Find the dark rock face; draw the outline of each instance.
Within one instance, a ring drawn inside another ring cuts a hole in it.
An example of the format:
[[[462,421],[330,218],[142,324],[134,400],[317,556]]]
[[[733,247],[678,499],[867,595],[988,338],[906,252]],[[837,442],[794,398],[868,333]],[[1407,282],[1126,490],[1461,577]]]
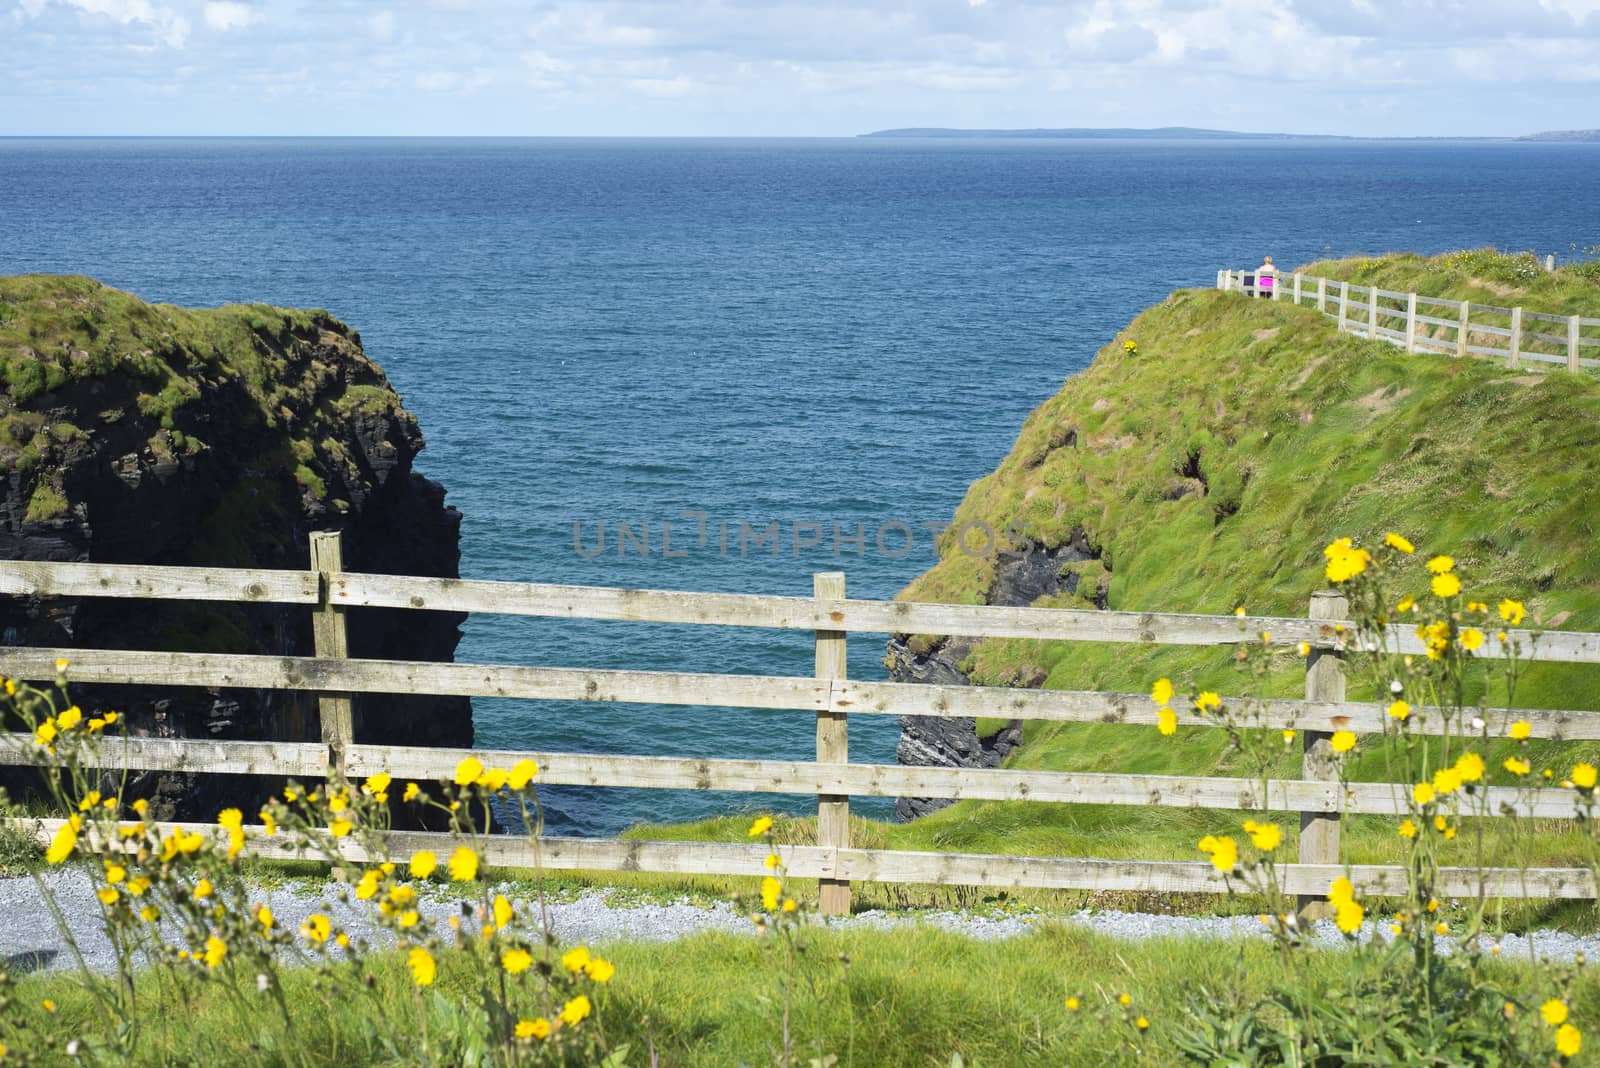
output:
[[[345,568],[355,571],[451,577],[458,576],[460,514],[444,504],[444,489],[411,470],[424,437],[352,330],[323,312],[289,312],[256,306],[197,312],[153,307],[78,278],[69,291],[45,286],[32,302],[11,296],[33,335],[50,336],[56,318],[71,315],[103,324],[77,366],[94,361],[96,374],[56,374],[46,392],[0,395],[0,557],[11,559],[299,569],[309,567],[308,532],[341,530]],[[306,655],[313,653],[310,612],[303,606],[0,598],[0,640],[8,644]],[[79,705],[122,710],[133,734],[298,741],[319,737],[315,696],[280,692],[132,686],[73,687]],[[471,706],[466,698],[360,695],[354,701],[357,740],[397,744],[469,746],[472,740]],[[348,616],[351,656],[449,662],[460,638],[458,614],[352,608]],[[178,818],[213,818],[221,803],[249,804],[270,785],[233,777],[151,775],[135,788],[178,802],[165,807]],[[29,350],[21,358],[49,360],[53,352]],[[121,343],[137,355],[102,352]],[[14,357],[0,332],[0,357]]]
[[[1012,720],[992,736],[979,737],[974,718],[903,716],[896,758],[901,765],[971,768],[997,768],[1022,741],[1022,721]],[[1078,575],[1062,573],[1064,565],[1099,558],[1099,554],[1080,530],[1065,544],[1048,549],[1030,543],[1018,552],[1002,553],[996,561],[996,572],[988,604],[1026,607],[1045,595],[1077,592]],[[971,684],[960,663],[971,653],[975,640],[967,637],[946,637],[926,651],[914,649],[904,636],[896,636],[889,641],[884,662],[894,681],[950,686]],[[952,799],[901,797],[896,802],[896,817],[904,822],[949,806]],[[1021,681],[1023,685],[1038,686],[1045,680],[1031,677]],[[1096,594],[1096,603],[1104,609],[1103,598]]]

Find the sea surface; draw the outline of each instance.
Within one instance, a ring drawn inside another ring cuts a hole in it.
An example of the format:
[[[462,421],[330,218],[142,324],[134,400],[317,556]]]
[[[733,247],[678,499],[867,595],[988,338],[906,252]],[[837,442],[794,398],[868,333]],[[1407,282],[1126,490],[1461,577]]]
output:
[[[327,308],[354,326],[420,421],[430,444],[418,462],[464,514],[462,574],[476,578],[806,595],[816,571],[845,570],[851,597],[889,598],[933,561],[930,522],[947,521],[969,484],[997,466],[1024,418],[1134,315],[1178,287],[1211,285],[1219,267],[1252,267],[1267,253],[1284,267],[1329,255],[1484,246],[1559,253],[1595,239],[1600,146],[1556,144],[773,140],[0,140],[0,273],[81,272],[154,301],[204,306],[242,300]],[[480,746],[707,757],[805,759],[815,754],[810,713],[478,700],[474,716]],[[813,651],[808,633],[472,617],[457,658],[477,662],[810,675]],[[810,799],[619,789],[546,789],[550,829],[583,835],[772,804],[806,812]],[[897,723],[864,715],[851,724],[851,759],[892,763]],[[882,637],[851,639],[850,674],[882,679]],[[775,520],[782,534],[778,553],[745,541]],[[635,537],[649,524],[650,556],[618,538],[622,522]],[[889,802],[858,798],[855,811],[887,816]]]

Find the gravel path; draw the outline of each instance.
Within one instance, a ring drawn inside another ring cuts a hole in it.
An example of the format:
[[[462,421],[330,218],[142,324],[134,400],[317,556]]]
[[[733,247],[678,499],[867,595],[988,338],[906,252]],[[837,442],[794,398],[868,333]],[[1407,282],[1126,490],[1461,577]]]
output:
[[[947,911],[914,915],[863,912],[831,925],[847,928],[889,929],[922,924],[979,939],[1015,938],[1046,922],[1066,923],[1105,935],[1136,940],[1162,937],[1265,938],[1261,925],[1253,917],[1197,917],[1099,911],[1062,914],[1028,913],[1011,916]],[[603,890],[548,903],[549,926],[560,943],[597,945],[615,941],[671,939],[704,931],[752,932],[752,923],[727,903],[704,904],[685,900],[669,903],[642,903],[624,898],[613,904]],[[59,933],[32,877],[0,879],[0,960],[17,972],[74,968],[76,962]],[[317,888],[299,884],[252,895],[270,906],[279,926],[294,932],[311,912],[325,912],[354,936],[382,944],[390,937],[368,921],[365,903],[337,903],[338,883]],[[86,873],[54,870],[44,875],[86,961],[94,970],[109,971],[115,966],[111,947],[99,927],[99,906]],[[1560,961],[1600,957],[1600,935],[1579,936],[1560,932],[1534,932],[1536,953]],[[424,893],[417,907],[438,922],[462,909],[461,898]],[[1331,922],[1320,920],[1311,931],[1316,941],[1333,948],[1345,942]],[[1530,955],[1525,937],[1508,934],[1500,942],[1502,956],[1513,959]],[[520,913],[537,914],[534,903],[512,898]],[[1369,923],[1367,936],[1387,937],[1387,927]]]

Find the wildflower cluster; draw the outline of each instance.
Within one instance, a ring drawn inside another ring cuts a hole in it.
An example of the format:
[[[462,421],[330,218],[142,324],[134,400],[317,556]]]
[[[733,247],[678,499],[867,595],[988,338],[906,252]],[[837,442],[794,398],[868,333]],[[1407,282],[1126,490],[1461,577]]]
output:
[[[1436,553],[1418,567],[1417,546],[1394,531],[1371,546],[1349,537],[1336,538],[1323,549],[1323,576],[1346,596],[1354,626],[1332,625],[1334,649],[1365,669],[1380,699],[1371,755],[1382,759],[1400,811],[1396,826],[1406,858],[1404,891],[1385,886],[1384,897],[1401,897],[1401,907],[1367,939],[1370,915],[1349,872],[1331,881],[1323,908],[1352,946],[1347,957],[1356,999],[1349,1014],[1329,1013],[1317,981],[1303,963],[1302,926],[1274,878],[1281,834],[1275,825],[1249,819],[1242,825],[1255,848],[1247,860],[1233,837],[1207,834],[1198,845],[1230,889],[1266,895],[1273,911],[1260,914],[1299,979],[1263,1013],[1291,1012],[1288,1041],[1309,1063],[1336,1050],[1344,1060],[1379,1056],[1392,1032],[1403,1031],[1411,1049],[1425,1030],[1429,1041],[1472,1044],[1473,1058],[1515,1064],[1576,1056],[1583,1038],[1560,997],[1546,1002],[1544,1033],[1516,1025],[1517,1008],[1480,969],[1480,960],[1499,953],[1484,934],[1492,858],[1483,828],[1489,817],[1509,817],[1515,825],[1538,805],[1549,811],[1555,791],[1533,787],[1532,724],[1502,711],[1513,703],[1523,644],[1537,638],[1516,630],[1529,615],[1525,604],[1511,597],[1472,599],[1454,556]],[[1471,850],[1481,889],[1460,915],[1445,908],[1441,856],[1465,845]],[[1195,1040],[1186,1048],[1195,1055],[1240,1052],[1221,1035],[1249,1032],[1240,1021],[1213,1020],[1199,1003],[1190,1009]],[[1573,793],[1573,815],[1600,835],[1594,817],[1600,768],[1581,761],[1558,784]],[[1347,798],[1349,762],[1363,740],[1343,722],[1327,736]],[[1162,734],[1175,730],[1172,681],[1160,678],[1152,690]],[[1197,715],[1228,719],[1232,700],[1203,692],[1188,702]],[[1483,693],[1486,685],[1505,694],[1502,710],[1468,704],[1468,692]],[[1428,1027],[1409,1031],[1407,1003],[1416,1003]],[[1484,1030],[1485,1018],[1498,1018],[1504,1026]]]
[[[282,987],[286,968],[309,969],[312,988],[331,1005],[372,999],[375,1018],[389,1018],[376,948],[338,919],[356,908],[397,947],[413,991],[421,1030],[372,1036],[394,1063],[607,1063],[620,1064],[621,1049],[609,1049],[599,1020],[615,965],[584,947],[558,948],[539,909],[509,900],[480,877],[490,796],[518,805],[535,836],[539,826],[535,762],[526,759],[502,770],[466,756],[449,782],[399,784],[381,770],[356,783],[335,777],[313,787],[291,782],[248,821],[241,808],[225,808],[208,827],[155,823],[146,799],[127,799],[105,787],[99,741],[120,724],[114,712],[87,718],[75,704],[61,708],[67,663],[53,693],[5,680],[10,714],[28,722],[55,808],[67,814],[50,834],[46,863],[81,868],[88,876],[117,962],[114,981],[83,968],[84,985],[96,999],[104,1027],[66,1040],[9,1019],[0,988],[0,1059],[73,1051],[93,1063],[130,1062],[146,1028],[169,1025],[149,1008],[167,992],[192,1000],[204,986],[217,985],[223,996],[216,1004],[240,1009],[244,1030],[281,1049],[296,1049],[304,1028],[300,1015],[317,1007],[293,1004]],[[269,838],[278,849],[326,861],[345,874],[339,891],[296,926],[283,923],[240,871],[252,843]],[[396,804],[450,825],[452,848],[442,855],[428,849],[393,858],[387,833]],[[430,885],[446,883],[470,891],[453,914],[441,917],[425,903]],[[438,987],[448,970],[477,993],[464,1014]],[[374,858],[353,873],[347,870],[349,854]]]

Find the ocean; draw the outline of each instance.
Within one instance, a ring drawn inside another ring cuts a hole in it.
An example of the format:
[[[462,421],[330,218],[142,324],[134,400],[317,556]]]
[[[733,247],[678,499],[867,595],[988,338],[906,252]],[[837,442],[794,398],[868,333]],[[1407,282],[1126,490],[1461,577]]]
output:
[[[473,578],[808,595],[815,571],[844,570],[851,597],[889,598],[933,561],[930,524],[947,521],[969,484],[998,465],[1024,418],[1135,314],[1179,287],[1213,285],[1216,269],[1399,250],[1427,253],[1486,245],[1559,253],[1593,241],[1600,145],[1421,142],[1131,142],[904,140],[0,139],[0,273],[83,273],[151,300],[203,307],[236,301],[325,307],[354,326],[419,420],[430,444],[417,464],[464,514],[462,575]],[[809,759],[815,722],[808,713],[477,700],[477,743],[486,747],[740,758]],[[810,675],[809,633],[472,617],[457,655],[460,661]],[[609,834],[643,820],[680,820],[771,805],[808,811],[810,799],[616,789],[546,788],[549,829],[558,833]],[[851,727],[852,760],[892,763],[898,727],[891,718],[860,717]],[[881,638],[852,636],[850,674],[882,679]],[[887,817],[891,803],[858,798],[854,811]],[[779,547],[754,542],[778,522]],[[648,523],[650,554],[636,540]]]

